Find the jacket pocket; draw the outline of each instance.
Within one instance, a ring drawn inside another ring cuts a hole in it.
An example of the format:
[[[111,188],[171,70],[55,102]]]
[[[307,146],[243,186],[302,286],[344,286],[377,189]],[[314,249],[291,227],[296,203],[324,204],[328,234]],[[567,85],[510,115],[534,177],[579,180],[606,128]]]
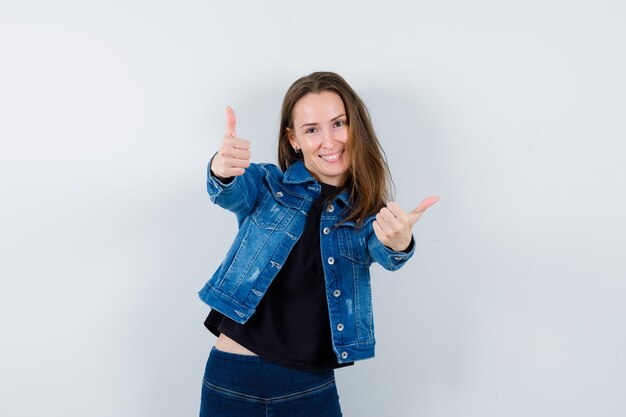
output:
[[[275,230],[284,230],[289,224],[303,202],[281,191],[273,192],[270,190],[266,190],[260,201],[253,211],[251,216],[255,223],[260,229]]]
[[[359,264],[368,265],[371,263],[368,247],[368,237],[366,228],[357,229],[352,226],[340,226],[337,230],[340,254],[351,261]]]

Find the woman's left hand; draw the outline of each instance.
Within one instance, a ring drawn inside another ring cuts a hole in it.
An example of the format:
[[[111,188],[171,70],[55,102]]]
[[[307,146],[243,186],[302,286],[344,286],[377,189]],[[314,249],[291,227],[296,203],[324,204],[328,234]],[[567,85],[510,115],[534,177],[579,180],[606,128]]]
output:
[[[395,202],[389,202],[386,207],[383,207],[376,216],[376,220],[373,223],[373,228],[376,235],[381,242],[386,246],[396,251],[403,251],[407,249],[411,243],[412,233],[412,228],[426,210],[438,201],[440,197],[432,196],[423,200],[417,208],[407,213]]]

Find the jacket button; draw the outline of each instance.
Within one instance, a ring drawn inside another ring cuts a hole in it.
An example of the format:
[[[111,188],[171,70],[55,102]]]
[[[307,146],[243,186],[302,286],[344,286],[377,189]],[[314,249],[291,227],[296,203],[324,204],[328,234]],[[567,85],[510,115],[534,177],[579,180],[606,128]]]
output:
[[[333,291],[333,296],[335,297],[339,297],[341,295],[341,291],[337,289]]]
[[[283,193],[281,191],[277,191],[279,192],[275,192],[277,193],[275,194],[277,198],[279,198],[283,196]]]
[[[328,213],[329,212],[333,212],[334,210],[334,206],[331,204],[329,204],[327,208]]]
[[[327,227],[326,226],[323,230],[323,234],[326,235],[328,235],[330,233],[330,229]]]
[[[338,331],[342,331],[344,329],[344,325],[341,323],[339,323],[336,327]]]
[[[348,353],[344,351],[344,352],[341,353],[341,355],[342,359],[346,359],[348,357]]]
[[[333,265],[335,263],[335,259],[333,257],[329,257],[327,260],[328,264]]]

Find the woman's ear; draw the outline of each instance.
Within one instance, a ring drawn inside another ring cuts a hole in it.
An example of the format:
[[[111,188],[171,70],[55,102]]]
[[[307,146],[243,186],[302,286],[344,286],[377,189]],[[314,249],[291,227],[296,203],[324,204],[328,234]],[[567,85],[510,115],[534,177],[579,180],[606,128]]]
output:
[[[297,143],[295,139],[295,134],[294,136],[293,130],[287,127],[285,130],[287,134],[287,137],[292,147],[295,148],[297,147]]]

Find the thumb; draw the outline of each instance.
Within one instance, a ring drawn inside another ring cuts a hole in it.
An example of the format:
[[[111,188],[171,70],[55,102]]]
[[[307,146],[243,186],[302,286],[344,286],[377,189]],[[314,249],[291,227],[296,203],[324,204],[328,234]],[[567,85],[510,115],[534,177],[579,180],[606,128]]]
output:
[[[227,106],[226,111],[226,126],[225,135],[232,138],[236,137],[236,117],[233,109],[229,106]]]
[[[413,224],[417,221],[426,210],[440,200],[438,196],[432,196],[423,200],[418,207],[409,212],[408,214]]]

